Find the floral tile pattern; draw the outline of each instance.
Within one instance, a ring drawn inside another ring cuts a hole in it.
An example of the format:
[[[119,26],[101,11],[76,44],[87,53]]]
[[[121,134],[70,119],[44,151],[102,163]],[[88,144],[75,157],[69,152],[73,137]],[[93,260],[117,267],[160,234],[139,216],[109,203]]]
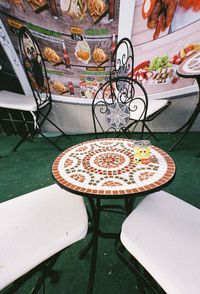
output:
[[[164,185],[171,180],[175,173],[175,166],[174,162],[170,156],[162,150],[154,146],[151,146],[151,160],[149,164],[134,164],[134,143],[135,141],[127,139],[109,139],[101,139],[84,142],[74,146],[68,149],[58,156],[54,162],[52,169],[53,175],[59,184],[76,192],[80,192],[91,195],[99,195],[103,196],[110,195],[115,196],[132,194],[136,194],[153,190]]]

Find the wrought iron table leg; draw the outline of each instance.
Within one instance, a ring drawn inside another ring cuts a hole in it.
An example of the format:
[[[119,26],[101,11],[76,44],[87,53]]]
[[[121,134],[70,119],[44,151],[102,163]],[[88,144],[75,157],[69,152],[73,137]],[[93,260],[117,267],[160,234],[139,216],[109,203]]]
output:
[[[94,281],[96,269],[97,256],[98,246],[99,229],[100,211],[100,201],[98,198],[96,201],[96,206],[92,199],[90,199],[89,198],[92,211],[94,226],[94,230],[92,240],[92,253],[90,269],[88,284],[87,288],[87,292],[88,294],[92,294],[93,292]]]
[[[105,233],[101,231],[99,227],[100,221],[100,214],[104,206],[101,205],[101,203],[100,199],[96,199],[96,200],[89,198],[92,213],[93,227],[92,238],[86,246],[86,247],[81,250],[79,258],[83,258],[87,252],[91,249],[92,249],[92,253],[91,260],[89,277],[87,289],[87,294],[92,294],[93,292],[96,268],[97,259],[98,245],[98,241],[99,237],[106,238],[110,238],[115,239],[119,238],[119,233]],[[134,203],[135,198],[130,198],[132,199],[126,199],[125,202],[125,210],[127,215],[132,211]]]

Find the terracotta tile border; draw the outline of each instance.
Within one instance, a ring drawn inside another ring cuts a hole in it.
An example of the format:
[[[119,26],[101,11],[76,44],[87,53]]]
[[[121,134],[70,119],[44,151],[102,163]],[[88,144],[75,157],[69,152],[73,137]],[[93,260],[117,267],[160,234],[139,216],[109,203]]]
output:
[[[72,150],[82,146],[89,143],[106,143],[101,147],[106,147],[106,145],[109,141],[113,142],[117,141],[118,142],[122,141],[126,143],[126,142],[133,143],[133,140],[121,138],[108,138],[104,139],[97,139],[80,143],[69,148],[60,154],[55,160],[52,166],[52,172],[55,179],[58,183],[67,188],[76,192],[81,192],[90,195],[90,196],[95,195],[106,195],[110,196],[127,195],[132,195],[136,194],[150,190],[150,191],[157,188],[167,184],[174,175],[175,171],[175,164],[172,158],[163,150],[155,146],[151,146],[151,148],[158,152],[165,160],[167,164],[167,170],[163,177],[151,184],[147,184],[142,187],[133,188],[133,189],[129,188],[121,190],[116,188],[112,190],[112,187],[109,187],[109,189],[103,189],[103,187],[95,186],[95,189],[79,186],[73,184],[65,180],[60,174],[58,169],[60,161],[66,154]],[[126,152],[122,150],[121,154],[122,153],[133,157],[132,152]],[[134,167],[131,163],[131,168]],[[116,175],[120,174],[117,171]],[[91,152],[94,154],[96,152]]]

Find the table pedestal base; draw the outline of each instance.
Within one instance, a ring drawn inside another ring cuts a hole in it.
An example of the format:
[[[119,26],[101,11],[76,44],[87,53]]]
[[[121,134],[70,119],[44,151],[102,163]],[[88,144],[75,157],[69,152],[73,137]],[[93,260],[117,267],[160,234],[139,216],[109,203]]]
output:
[[[113,213],[122,213],[126,215],[127,215],[132,211],[133,205],[133,200],[135,199],[127,199],[125,200],[125,204],[124,206],[118,205],[101,205],[101,200],[99,199],[89,199],[92,213],[93,227],[92,237],[88,244],[87,244],[85,248],[82,249],[80,253],[79,258],[82,259],[91,248],[92,252],[89,277],[87,289],[87,294],[92,294],[94,285],[96,268],[97,259],[98,245],[99,237],[113,239],[118,239],[120,233],[107,233],[103,232],[99,229],[100,221],[100,213],[103,211],[110,211]],[[113,209],[118,209],[118,212],[117,210]]]

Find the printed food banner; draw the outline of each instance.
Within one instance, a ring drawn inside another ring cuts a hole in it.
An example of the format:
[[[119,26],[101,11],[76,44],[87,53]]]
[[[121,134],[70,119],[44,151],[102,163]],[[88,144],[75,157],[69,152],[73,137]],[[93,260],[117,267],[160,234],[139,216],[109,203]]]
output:
[[[176,74],[177,67],[190,55],[200,50],[200,35],[199,31],[200,25],[200,0],[136,0],[135,12],[131,39],[134,47],[135,61],[134,76],[143,84],[144,84],[149,94],[160,93],[166,92],[166,97],[168,91],[182,88],[193,85],[196,81],[193,79],[187,79],[179,78]]]
[[[120,0],[23,0],[1,0],[0,5],[1,18],[7,31],[18,54],[19,54],[18,31],[21,26],[25,26],[33,33],[37,40],[45,61],[50,82],[52,94],[66,96],[88,98],[92,98],[99,87],[108,77],[111,63],[111,56],[117,42],[119,15]]]

